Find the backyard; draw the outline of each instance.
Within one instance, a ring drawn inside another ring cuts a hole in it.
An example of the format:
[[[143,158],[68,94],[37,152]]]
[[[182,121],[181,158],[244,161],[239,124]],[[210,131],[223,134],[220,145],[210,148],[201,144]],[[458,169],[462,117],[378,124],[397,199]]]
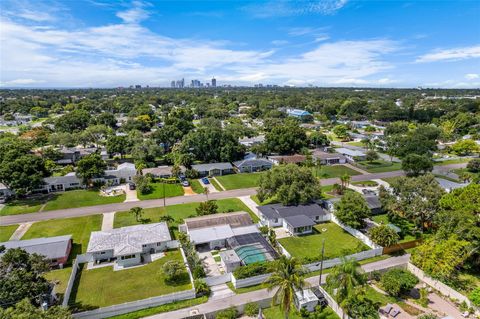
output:
[[[345,174],[352,176],[355,175],[360,175],[361,173],[346,166],[342,165],[324,165],[319,168],[313,168],[313,174],[318,177],[324,179],[329,178],[340,177]]]
[[[140,200],[158,199],[164,197],[164,191],[165,193],[165,197],[169,197],[182,196],[184,193],[183,189],[181,185],[177,183],[172,184],[166,183],[150,183],[151,191],[148,193],[142,194],[137,190],[137,195]]]
[[[4,242],[9,240],[12,235],[18,227],[20,225],[11,225],[7,226],[0,226],[0,242]]]
[[[241,173],[237,174],[233,174],[218,176],[215,178],[223,185],[226,190],[245,188],[257,187],[259,183],[260,176],[264,173]]]
[[[277,241],[293,256],[305,262],[320,260],[323,239],[325,239],[325,254],[324,259],[330,259],[370,249],[369,247],[334,223],[329,222],[316,225],[314,228],[315,233],[311,235],[299,236],[282,238]]]
[[[401,238],[399,243],[409,242],[417,239],[414,232],[415,225],[407,220],[402,218],[398,217],[393,220],[389,220],[388,214],[382,214],[376,215],[371,217],[372,220],[379,224],[392,224],[398,227],[402,230],[401,234]]]
[[[188,275],[183,276],[182,279],[175,282],[168,282],[162,267],[167,261],[176,261],[183,265],[183,259],[179,250],[166,251],[166,256],[143,266],[119,271],[113,271],[112,267],[105,267],[87,270],[85,267],[80,271],[75,282],[70,299],[70,304],[77,309],[91,309],[129,302],[191,289],[191,284]]]
[[[397,162],[392,162],[381,160],[377,160],[371,162],[365,161],[357,162],[358,167],[367,171],[370,173],[378,173],[394,171],[403,169],[401,163]]]
[[[199,203],[186,203],[188,204],[183,204],[168,206],[166,208],[162,207],[150,208],[144,209],[144,213],[141,220],[137,221],[134,215],[127,211],[121,212],[117,212],[115,215],[114,224],[114,228],[116,228],[145,223],[152,223],[159,222],[159,218],[164,215],[168,215],[174,218],[174,222],[170,222],[169,225],[171,232],[175,237],[178,232],[178,225],[182,223],[185,218],[196,216],[196,211],[194,210],[198,207]],[[225,199],[217,200],[218,210],[220,212],[227,212],[244,211],[248,212],[254,221],[254,222],[258,221],[258,217],[246,206],[237,198]]]
[[[86,251],[91,232],[100,230],[103,216],[101,215],[93,215],[91,216],[81,217],[43,221],[34,223],[21,239],[27,239],[58,236],[71,234],[73,241],[72,251],[70,255],[70,261],[78,254],[84,253]]]
[[[81,207],[91,206],[123,202],[127,197],[125,195],[113,196],[101,196],[98,190],[91,189],[93,190],[74,190],[56,193],[52,195],[52,199],[47,202],[43,210],[45,211],[63,209]]]

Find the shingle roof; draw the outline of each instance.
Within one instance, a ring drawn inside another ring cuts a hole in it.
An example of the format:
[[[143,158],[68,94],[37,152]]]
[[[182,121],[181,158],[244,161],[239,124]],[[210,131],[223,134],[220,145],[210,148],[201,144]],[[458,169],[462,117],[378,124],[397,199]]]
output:
[[[369,208],[371,209],[375,209],[383,207],[382,206],[378,196],[372,195],[374,196],[363,196],[365,199]]]
[[[35,253],[44,256],[49,259],[56,259],[60,258],[65,257],[67,252],[68,246],[72,236],[70,235],[63,236],[49,237],[44,238],[40,238],[25,240],[21,240],[11,241],[0,243],[0,246],[5,246],[6,249],[21,248],[27,252],[31,254]]]
[[[209,171],[215,169],[225,170],[226,169],[231,169],[234,167],[230,164],[232,163],[224,162],[222,163],[216,163],[198,164],[192,165],[192,168],[195,170],[200,172],[205,171]]]
[[[277,156],[270,156],[267,158],[275,160],[279,162],[290,163],[300,163],[305,161],[306,160],[306,156],[304,155],[297,154],[293,155]]]
[[[234,162],[233,164],[235,167],[250,166],[254,167],[265,166],[271,166],[272,164],[273,163],[265,159],[245,159],[243,160]]]
[[[170,233],[167,224],[164,222],[151,224],[130,226],[104,231],[98,231],[92,232],[88,246],[87,252],[96,252],[100,251],[113,250],[115,256],[142,252],[142,244],[149,244],[170,241],[171,239]]]
[[[316,158],[325,159],[336,159],[334,158],[344,159],[345,157],[344,155],[337,153],[332,153],[324,152],[320,150],[315,150],[312,155],[312,157]]]
[[[256,207],[263,215],[269,219],[283,218],[302,215],[309,217],[319,216],[329,214],[320,205],[315,203],[315,204],[304,205],[292,206],[284,206],[280,204],[276,204],[261,206]]]
[[[229,225],[232,227],[237,227],[251,225],[253,224],[252,220],[250,216],[247,212],[233,212],[231,213],[223,213],[203,216],[190,218],[185,219],[184,221],[188,229],[191,230],[195,229],[215,226],[220,225]]]
[[[293,216],[285,217],[284,219],[286,223],[295,228],[296,227],[300,227],[311,226],[315,225],[315,222],[310,218],[304,215],[295,215],[297,216]]]
[[[43,181],[47,184],[51,185],[58,184],[65,184],[80,183],[80,179],[74,175],[64,175],[66,176],[48,177],[43,179]]]

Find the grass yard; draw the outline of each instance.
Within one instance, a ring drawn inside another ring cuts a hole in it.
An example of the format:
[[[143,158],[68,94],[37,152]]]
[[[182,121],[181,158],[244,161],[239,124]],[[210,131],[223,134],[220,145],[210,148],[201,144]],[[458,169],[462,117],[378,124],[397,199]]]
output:
[[[7,226],[0,226],[0,242],[4,242],[9,240],[12,235],[19,226],[20,225],[11,225]]]
[[[275,306],[262,310],[263,315],[267,319],[273,319],[284,318],[284,313],[281,311],[279,306]],[[320,319],[340,319],[330,307],[326,307],[320,312],[322,313],[315,314],[315,318]],[[289,315],[288,319],[301,319],[303,318],[296,309],[294,305],[290,308],[292,309]]]
[[[246,173],[232,174],[220,176],[216,177],[219,182],[223,185],[226,190],[246,188],[257,187],[259,183],[260,176],[264,173]]]
[[[316,168],[313,168],[313,174],[318,177],[323,179],[330,178],[339,177],[345,174],[347,174],[351,176],[356,175],[360,175],[361,173],[343,165],[325,165],[320,167],[320,169]]]
[[[379,292],[372,287],[371,286],[367,286],[366,291],[366,296],[373,301],[377,303],[381,306],[384,306],[388,304],[392,304],[397,302],[397,299],[391,296],[387,295],[385,295]]]
[[[366,170],[370,173],[378,173],[394,171],[403,169],[402,168],[400,163],[396,162],[392,162],[380,160],[370,162],[366,161],[357,162],[358,166],[362,169]]]
[[[126,198],[126,195],[112,196],[102,196],[99,194],[99,190],[95,190],[74,190],[57,193],[54,194],[52,199],[48,201],[44,208],[44,211],[63,209],[81,207],[91,206],[123,202]]]
[[[275,197],[269,198],[262,202],[259,200],[257,195],[251,195],[250,198],[258,205],[265,205],[278,203],[278,202]]]
[[[223,189],[222,188],[214,178],[209,178],[210,183],[214,186],[215,189],[219,191],[223,191]]]
[[[440,166],[452,164],[468,163],[472,158],[459,158],[455,159],[440,161],[435,161],[434,164],[436,166]]]
[[[306,262],[311,261],[320,260],[320,257],[322,245],[322,240],[325,239],[325,259],[330,259],[342,256],[369,249],[369,247],[364,244],[359,240],[352,236],[334,223],[329,222],[316,225],[314,228],[316,231],[314,234],[301,236],[282,238],[278,240],[283,247],[294,257],[298,258]],[[327,229],[323,233],[322,229]]]
[[[194,210],[198,207],[199,203],[186,203],[188,204],[183,204],[168,206],[166,208],[162,207],[150,208],[144,209],[144,214],[141,221],[136,221],[134,215],[133,215],[127,211],[123,212],[117,212],[115,215],[114,224],[114,228],[122,227],[144,223],[152,223],[159,222],[160,216],[169,215],[174,218],[174,222],[169,224],[169,226],[174,237],[175,237],[178,232],[178,225],[183,223],[183,219],[196,216],[196,211]],[[248,212],[254,221],[257,222],[258,218],[254,213],[237,198],[233,198],[231,199],[225,199],[217,200],[218,210],[220,212],[227,212],[244,211]]]
[[[58,269],[52,270],[44,274],[44,277],[48,280],[52,282],[56,283],[55,289],[56,293],[64,295],[67,285],[72,269],[72,267],[66,267],[63,269]]]
[[[193,191],[198,194],[203,194],[204,190],[204,188],[201,184],[197,179],[189,179],[189,182],[191,186]]]
[[[380,179],[390,184],[391,183],[400,178],[400,176],[396,176],[398,177],[392,177],[384,178]]]
[[[50,237],[72,234],[73,244],[72,251],[70,255],[70,261],[78,254],[85,253],[87,248],[91,232],[100,230],[103,216],[101,215],[94,215],[90,216],[43,221],[34,223],[22,238],[23,239],[28,239],[44,237]]]
[[[378,186],[378,183],[374,181],[360,181],[356,182],[353,182],[350,184],[362,187],[374,187]]]
[[[388,218],[388,214],[379,214],[381,215],[376,215],[371,217],[371,219],[377,223],[382,224],[389,224],[389,223],[393,224],[402,229],[402,236],[403,236],[399,242],[400,243],[402,243],[412,241],[417,239],[414,233],[414,231],[415,225],[407,220],[402,218],[397,218],[393,221],[392,221]]]
[[[11,215],[22,214],[33,213],[39,211],[42,206],[46,201],[46,196],[41,198],[35,198],[21,199],[10,201],[0,210],[0,216]]]
[[[167,261],[177,261],[183,265],[183,260],[179,250],[167,251],[165,257],[143,266],[119,271],[113,271],[112,267],[105,267],[88,270],[84,267],[80,272],[75,282],[72,292],[70,302],[76,309],[89,309],[108,306],[172,293],[191,289],[192,286],[188,275],[175,282],[168,282],[166,276],[161,268]]]
[[[164,197],[164,189],[165,191],[165,197],[169,197],[182,196],[184,193],[183,189],[181,185],[177,183],[173,184],[161,183],[150,183],[151,191],[146,194],[141,194],[137,190],[137,195],[140,200],[158,199]]]

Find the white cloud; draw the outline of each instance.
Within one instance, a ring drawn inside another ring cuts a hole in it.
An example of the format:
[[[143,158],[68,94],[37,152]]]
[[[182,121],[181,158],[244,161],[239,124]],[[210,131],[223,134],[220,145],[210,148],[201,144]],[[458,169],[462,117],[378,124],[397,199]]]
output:
[[[465,74],[465,78],[469,80],[472,80],[480,78],[480,75],[478,74],[472,73],[468,73],[470,74]]]
[[[260,18],[282,17],[287,16],[295,16],[307,14],[315,14],[330,15],[335,13],[347,4],[348,0],[275,0],[260,4],[257,3],[245,6],[243,9],[250,13],[253,17]]]
[[[43,83],[45,82],[33,79],[16,79],[14,80],[4,82],[0,82],[0,86],[16,86],[29,85]]]
[[[436,50],[421,56],[416,59],[416,62],[422,63],[426,62],[449,61],[455,61],[474,58],[480,58],[480,45],[476,45],[474,46],[467,47],[448,49]]]
[[[150,14],[146,9],[145,11],[145,7],[150,6],[150,4],[143,2],[139,1],[135,1],[132,3],[133,7],[125,11],[117,12],[116,16],[120,18],[126,23],[138,23],[148,18]]]
[[[285,40],[274,40],[270,42],[272,43],[271,44],[275,46],[280,46],[285,45],[289,43],[289,41]]]

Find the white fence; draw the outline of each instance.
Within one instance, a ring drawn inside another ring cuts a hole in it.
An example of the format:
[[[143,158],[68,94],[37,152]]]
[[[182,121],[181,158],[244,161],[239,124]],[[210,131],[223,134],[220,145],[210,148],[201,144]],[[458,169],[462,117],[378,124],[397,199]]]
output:
[[[351,317],[349,317],[332,297],[320,286],[318,287],[320,291],[324,296],[327,301],[328,304],[332,309],[340,318],[345,319],[351,319]]]
[[[190,289],[190,290],[145,299],[116,305],[78,313],[74,313],[73,316],[75,318],[80,318],[95,319],[106,318],[139,310],[160,305],[182,300],[192,299],[195,298],[195,289]]]
[[[365,244],[374,249],[381,248],[383,248],[382,247],[376,244],[367,236],[358,230],[355,229],[341,223],[334,214],[331,214],[331,221],[335,223],[353,236],[360,240]]]
[[[263,283],[271,274],[265,274],[247,278],[241,279],[236,279],[232,273],[231,279],[232,283],[233,284],[235,288],[239,288],[251,286]]]
[[[375,248],[377,249],[373,249],[345,256],[345,258],[352,258],[358,261],[382,255],[383,251],[383,248]],[[331,268],[342,263],[340,258],[335,258],[333,259],[325,260],[323,263],[323,269],[326,269]],[[311,272],[316,271],[320,269],[320,261],[319,261],[304,265],[310,273]]]
[[[77,257],[74,261],[72,267],[72,269],[67,285],[63,298],[62,305],[64,307],[68,307],[68,304],[72,289],[75,281],[76,275],[79,269],[79,265],[81,259],[83,259],[78,257],[83,256],[85,255],[77,255]]]
[[[442,294],[450,298],[456,299],[460,302],[464,302],[470,307],[474,306],[469,299],[465,296],[447,285],[441,282],[430,277],[417,267],[410,263],[407,264],[407,269],[419,278],[419,279],[440,292]]]
[[[204,279],[208,286],[213,286],[226,283],[231,281],[232,279],[232,274],[230,273],[224,273],[226,274],[216,276],[208,277],[207,277]]]

